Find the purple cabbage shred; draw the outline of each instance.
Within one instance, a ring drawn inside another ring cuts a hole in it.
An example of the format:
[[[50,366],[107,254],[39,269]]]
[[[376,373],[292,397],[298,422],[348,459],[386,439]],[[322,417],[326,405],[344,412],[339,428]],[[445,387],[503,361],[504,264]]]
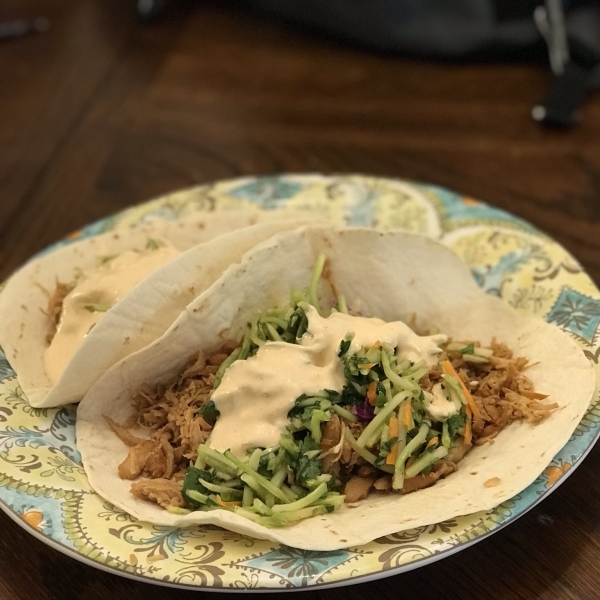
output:
[[[362,421],[371,421],[374,417],[374,408],[366,398],[362,405],[354,405],[353,409],[353,413]]]

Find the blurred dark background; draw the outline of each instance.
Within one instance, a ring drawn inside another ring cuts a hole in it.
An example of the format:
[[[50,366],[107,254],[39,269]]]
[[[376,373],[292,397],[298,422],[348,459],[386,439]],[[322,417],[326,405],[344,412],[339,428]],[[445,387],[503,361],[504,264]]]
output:
[[[275,0],[239,1],[168,0],[147,23],[136,16],[136,0],[2,0],[0,22],[46,17],[51,28],[0,42],[0,265],[4,276],[40,247],[88,222],[134,203],[180,188],[220,178],[287,171],[358,172],[435,182],[501,206],[534,222],[572,250],[600,281],[600,257],[588,240],[600,238],[598,198],[600,187],[600,105],[597,94],[589,93],[582,105],[583,121],[571,129],[550,130],[531,119],[531,108],[545,99],[555,78],[549,66],[547,45],[533,22],[532,12],[540,3],[510,1],[506,3],[386,2],[371,4],[365,0]],[[575,10],[596,7],[588,2],[567,6],[567,22]],[[385,24],[396,37],[380,33]],[[505,44],[489,43],[502,34]]]
[[[247,1],[169,0],[161,7],[151,2],[140,16],[136,0],[0,0],[0,23],[9,23],[10,39],[0,40],[0,281],[37,250],[83,225],[133,204],[174,190],[221,178],[289,172],[361,173],[433,182],[501,207],[533,222],[570,250],[596,281],[600,283],[600,99],[594,88],[596,36],[584,37],[598,25],[592,14],[578,11],[598,7],[595,2],[566,3],[565,32],[574,68],[556,76],[550,69],[548,46],[532,16],[542,2],[386,1],[376,5],[364,0],[261,0],[254,5]],[[313,598],[440,598],[468,600],[590,600],[598,598],[600,548],[596,451],[548,500],[496,535],[438,563],[393,578],[344,589],[311,592]],[[120,578],[80,564],[45,546],[0,514],[0,600],[198,598],[197,594],[160,588]],[[580,117],[572,127],[548,128],[532,119],[532,107],[537,105]],[[561,35],[552,38],[555,62],[561,63]]]

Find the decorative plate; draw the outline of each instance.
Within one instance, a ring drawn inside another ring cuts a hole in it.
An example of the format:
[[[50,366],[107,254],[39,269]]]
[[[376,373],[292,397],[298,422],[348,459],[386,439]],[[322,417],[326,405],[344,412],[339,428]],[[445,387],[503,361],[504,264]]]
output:
[[[584,458],[597,438],[600,415],[597,397],[565,447],[531,486],[495,509],[380,538],[366,545],[333,552],[304,551],[257,540],[209,526],[180,530],[140,523],[96,495],[89,487],[75,443],[75,408],[33,409],[28,404],[6,359],[0,354],[0,506],[12,518],[45,543],[77,559],[106,570],[145,581],[194,589],[239,590],[291,589],[343,585],[396,574],[456,552],[509,524],[548,494]],[[194,212],[277,210],[282,207],[313,212],[339,223],[418,232],[436,238],[456,252],[470,268],[475,279],[487,293],[499,296],[519,311],[545,319],[573,337],[596,366],[599,358],[600,293],[578,263],[559,245],[522,220],[477,201],[437,187],[396,180],[356,176],[285,175],[281,176],[238,179],[196,187],[137,206],[87,227],[47,251],[77,239],[159,218],[174,219]]]

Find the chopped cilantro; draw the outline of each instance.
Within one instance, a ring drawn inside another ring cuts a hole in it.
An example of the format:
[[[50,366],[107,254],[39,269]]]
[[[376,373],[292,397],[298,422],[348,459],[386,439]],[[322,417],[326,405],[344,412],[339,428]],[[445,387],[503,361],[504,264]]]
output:
[[[340,344],[338,353],[338,357],[342,357],[343,356],[347,353],[349,349],[351,344],[351,340],[345,339],[340,342]]]
[[[299,450],[299,455],[292,463],[292,467],[295,471],[297,483],[305,486],[308,479],[316,478],[322,474],[322,460],[317,456],[320,451],[320,447],[310,435],[306,435],[298,444]],[[313,455],[316,450],[317,455]]]
[[[200,483],[202,479],[211,483],[213,478],[212,474],[208,471],[191,466],[189,466],[186,471],[183,483],[182,495],[187,502],[195,508],[199,508],[201,504],[187,495],[187,491],[192,490],[208,496],[211,492]]]
[[[197,414],[202,417],[207,424],[214,426],[220,414],[216,407],[215,403],[212,400],[198,409]]]
[[[385,388],[382,383],[377,382],[376,391],[376,408],[383,408],[387,402],[387,398]]]
[[[460,429],[465,426],[466,420],[466,415],[462,411],[452,416],[447,419],[448,435],[452,441]]]
[[[385,442],[382,443],[380,447],[380,453],[384,453],[383,452],[387,455],[392,449],[395,443],[397,442],[398,438],[396,435]]]
[[[290,318],[286,331],[282,336],[283,340],[292,343],[296,343],[297,339],[301,338],[307,330],[308,326],[308,318],[304,310],[300,307],[296,307]]]

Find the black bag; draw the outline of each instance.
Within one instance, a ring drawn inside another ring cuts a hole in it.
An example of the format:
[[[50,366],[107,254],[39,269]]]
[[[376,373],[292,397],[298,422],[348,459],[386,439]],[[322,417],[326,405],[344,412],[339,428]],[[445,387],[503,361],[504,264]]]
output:
[[[568,126],[577,121],[580,106],[588,90],[600,88],[600,0],[548,0],[543,4],[538,0],[237,0],[236,5],[255,9],[271,16],[343,41],[382,52],[419,58],[458,61],[520,60],[547,61],[548,54],[556,78],[545,102],[533,110],[533,118],[551,125]],[[147,5],[153,0],[139,0]]]

